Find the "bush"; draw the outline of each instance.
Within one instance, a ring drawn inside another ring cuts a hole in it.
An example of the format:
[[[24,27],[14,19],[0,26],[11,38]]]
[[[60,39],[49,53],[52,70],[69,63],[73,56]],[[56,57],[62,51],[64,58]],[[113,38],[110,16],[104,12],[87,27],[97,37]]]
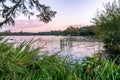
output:
[[[98,11],[97,15],[94,19],[93,17],[93,20],[97,27],[95,28],[97,29],[96,32],[98,35],[99,36],[102,38],[103,42],[105,45],[106,46],[104,46],[107,52],[107,53],[112,54],[116,56],[119,56],[120,54],[120,8],[119,3],[120,5],[120,0],[114,0],[111,4],[110,2],[104,5],[105,9],[101,11]],[[111,58],[113,58],[112,56]]]
[[[119,80],[120,78],[119,74],[120,76],[120,66],[117,65],[113,62],[106,60],[102,58],[99,57],[101,56],[95,55],[92,57],[86,57],[83,61],[81,65],[81,70],[80,68],[81,72],[80,70],[81,74],[81,79],[84,80]]]
[[[75,79],[74,75],[70,74],[70,65],[69,61],[66,60],[62,58],[56,54],[50,55],[49,56],[46,54],[40,54],[39,50],[41,50],[38,48],[34,49],[31,49],[32,40],[27,42],[24,42],[19,45],[15,48],[13,43],[8,43],[6,39],[5,41],[3,38],[0,38],[0,80],[47,80],[67,80],[69,77],[69,80]]]
[[[61,57],[57,54],[49,55],[49,56],[46,54],[40,54],[39,50],[41,49],[37,48],[32,48],[32,50],[30,45],[34,42],[32,40],[27,42],[24,42],[15,47],[13,43],[8,43],[6,39],[0,38],[0,80],[111,80],[119,80],[120,78],[120,66],[119,66],[113,63],[115,62],[110,62],[104,59],[102,59],[100,55],[95,55],[92,57],[86,57],[83,61],[82,63],[78,63],[78,61],[72,62],[67,58],[63,58]]]

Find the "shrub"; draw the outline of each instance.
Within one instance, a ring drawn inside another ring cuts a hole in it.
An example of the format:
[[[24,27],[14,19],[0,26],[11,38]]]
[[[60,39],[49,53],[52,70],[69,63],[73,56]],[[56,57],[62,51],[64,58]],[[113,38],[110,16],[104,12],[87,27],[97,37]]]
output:
[[[8,40],[6,40],[2,38],[0,38],[0,80],[76,80],[76,77],[78,80],[78,76],[77,78],[76,73],[72,73],[71,69],[71,65],[72,65],[68,59],[63,58],[59,56],[58,57],[58,53],[52,54],[54,55],[40,54],[40,48],[31,48],[31,45],[34,41],[23,42],[17,46],[15,47],[13,43],[8,43]]]
[[[120,0],[114,0],[114,1],[110,3],[110,2],[105,4],[104,7],[105,9],[101,11],[99,11],[98,10],[97,15],[94,19],[93,17],[93,22],[95,23],[97,27],[95,28],[97,29],[96,32],[98,35],[99,36],[102,38],[103,42],[105,45],[106,46],[104,46],[107,52],[108,53],[112,54],[116,56],[119,56],[120,54],[120,8],[119,3],[120,5]]]
[[[120,66],[117,65],[113,62],[106,60],[102,58],[100,58],[100,56],[95,55],[92,57],[86,57],[83,61],[81,67],[80,71],[81,69],[81,79],[84,80],[119,80],[120,78],[119,74],[120,76]]]
[[[120,78],[120,66],[117,65],[112,62],[109,61],[102,58],[101,55],[95,55],[92,57],[86,57],[83,61],[82,63],[78,63],[78,61],[72,62],[67,58],[64,58],[58,55],[58,52],[57,54],[53,54],[48,56],[47,54],[40,54],[39,48],[32,48],[32,50],[30,45],[31,45],[33,41],[24,42],[15,47],[13,43],[8,43],[6,39],[0,38],[0,80],[119,80]]]

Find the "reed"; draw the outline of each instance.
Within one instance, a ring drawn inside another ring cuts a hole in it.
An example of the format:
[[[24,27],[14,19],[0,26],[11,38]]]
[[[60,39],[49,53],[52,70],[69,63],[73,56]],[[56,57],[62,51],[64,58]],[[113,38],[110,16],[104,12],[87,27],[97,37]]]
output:
[[[88,57],[85,58],[82,63],[78,63],[78,61],[72,63],[71,60],[62,57],[58,55],[58,53],[51,55],[44,54],[40,54],[40,48],[31,48],[31,45],[34,41],[23,42],[15,47],[14,44],[15,43],[8,43],[8,40],[6,40],[2,38],[0,38],[0,80],[119,80],[120,78],[120,67],[112,62],[108,61],[104,59],[99,58],[98,56]]]

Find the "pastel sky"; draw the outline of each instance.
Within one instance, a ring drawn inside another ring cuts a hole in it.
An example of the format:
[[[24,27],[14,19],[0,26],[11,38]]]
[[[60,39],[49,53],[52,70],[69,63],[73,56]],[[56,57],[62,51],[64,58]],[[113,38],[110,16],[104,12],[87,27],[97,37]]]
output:
[[[32,17],[32,19],[30,20],[26,19],[28,18],[22,15],[18,17],[17,17],[15,26],[9,26],[7,25],[3,26],[2,31],[7,30],[11,30],[13,32],[17,32],[21,31],[26,32],[38,32],[45,31],[58,30],[62,30],[66,28],[71,25],[83,26],[84,25],[91,25],[92,23],[90,22],[95,15],[97,9],[101,10],[102,8],[103,10],[103,3],[105,3],[110,1],[112,0],[40,0],[41,3],[46,5],[50,6],[52,10],[57,11],[57,13],[55,17],[52,21],[46,24],[45,25],[42,21],[41,23],[37,18]]]

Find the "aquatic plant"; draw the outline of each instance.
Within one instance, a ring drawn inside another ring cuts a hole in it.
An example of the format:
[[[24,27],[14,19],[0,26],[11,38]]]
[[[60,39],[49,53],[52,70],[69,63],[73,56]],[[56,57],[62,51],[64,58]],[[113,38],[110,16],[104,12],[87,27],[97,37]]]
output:
[[[77,61],[73,62],[67,58],[64,58],[58,55],[58,53],[50,55],[40,53],[40,48],[31,48],[31,46],[30,45],[35,41],[31,40],[27,42],[23,42],[15,47],[14,44],[15,43],[8,43],[8,40],[4,39],[5,38],[0,38],[0,80],[108,80],[112,79],[113,80],[119,80],[120,78],[120,66],[119,66],[113,63],[115,62],[110,62],[107,60],[103,59],[98,56],[94,55],[93,57],[86,57],[81,64]]]

